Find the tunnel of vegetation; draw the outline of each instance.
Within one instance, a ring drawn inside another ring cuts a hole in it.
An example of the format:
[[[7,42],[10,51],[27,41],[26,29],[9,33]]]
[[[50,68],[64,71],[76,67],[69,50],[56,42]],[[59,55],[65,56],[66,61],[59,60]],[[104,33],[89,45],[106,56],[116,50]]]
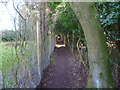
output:
[[[95,4],[89,3],[72,3],[70,7],[70,5],[69,3],[65,3],[65,6],[60,8],[59,9],[60,13],[57,21],[55,25],[55,29],[54,31],[55,33],[64,37],[64,42],[71,52],[73,52],[73,53],[77,51],[79,54],[79,58],[80,60],[86,67],[89,62],[90,71],[89,73],[90,75],[91,73],[90,78],[92,74],[92,79],[91,81],[88,77],[88,82],[87,87],[98,87],[96,88],[103,87],[114,87],[114,84],[112,80],[112,78],[113,76],[116,87],[119,87],[119,74],[117,74],[119,71],[119,67],[115,67],[117,66],[115,65],[119,66],[119,49],[120,43],[119,45],[120,39],[119,35],[120,37],[119,29],[120,31],[119,24],[120,14],[119,10],[120,6],[119,3],[116,2],[112,3],[101,2],[99,3],[93,3]],[[86,60],[83,58],[84,56],[82,52],[83,50],[88,53],[89,58]],[[52,3],[50,7],[55,8],[55,5],[59,3]],[[117,68],[114,70],[112,69],[112,76],[110,76],[111,75],[111,71],[110,66],[113,68]],[[96,59],[94,58],[98,59],[95,61],[91,59]],[[101,30],[97,32],[97,29],[99,29]],[[91,8],[91,7],[95,7],[96,8]],[[90,22],[88,21],[92,21],[93,23]],[[94,64],[96,65],[98,66],[94,66]],[[98,67],[99,69],[98,71],[97,69]],[[72,5],[73,9],[71,8]],[[98,50],[95,49],[99,48],[98,49]],[[98,40],[96,39],[99,38]],[[111,64],[108,63],[110,62]],[[103,70],[106,69],[105,71]],[[91,23],[91,27],[90,25]],[[94,31],[95,29],[95,33]],[[87,38],[87,42],[86,40]],[[106,45],[107,43],[107,47]],[[108,48],[108,52],[107,50]],[[102,60],[103,58],[103,62]],[[101,62],[101,66],[100,64]],[[101,71],[100,69],[101,67]],[[98,73],[98,77],[97,75]]]
[[[120,2],[113,2],[109,3],[104,2],[90,3],[74,3],[56,2],[46,3],[48,2],[40,3],[30,3],[26,2],[22,9],[18,10],[18,7],[14,6],[14,2],[13,5],[14,8],[18,14],[19,18],[19,29],[16,28],[16,17],[13,17],[14,30],[8,31],[2,31],[2,41],[0,45],[3,46],[2,51],[2,65],[0,61],[0,68],[2,67],[0,74],[1,74],[0,81],[0,87],[6,88],[9,87],[34,87],[38,84],[41,79],[43,70],[50,64],[52,53],[54,49],[55,43],[55,35],[61,35],[67,48],[73,53],[78,53],[77,57],[84,66],[86,68],[89,70],[89,74],[87,86],[89,88],[93,87],[98,88],[103,88],[120,87],[120,59],[119,61],[120,55],[119,53],[120,51]],[[13,42],[7,44],[5,42]],[[88,59],[83,57],[88,56]],[[6,51],[10,51],[9,53]],[[115,82],[115,87],[114,85]]]

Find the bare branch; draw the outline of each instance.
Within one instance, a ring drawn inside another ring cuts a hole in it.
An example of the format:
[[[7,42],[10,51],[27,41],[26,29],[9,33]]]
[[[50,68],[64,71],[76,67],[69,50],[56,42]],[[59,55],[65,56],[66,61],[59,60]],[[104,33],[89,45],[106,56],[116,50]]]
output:
[[[13,1],[13,7],[18,14],[19,14],[22,19],[26,21],[26,20],[18,10],[19,9],[16,9],[14,4],[14,0]],[[18,6],[17,5],[17,7],[18,7]]]

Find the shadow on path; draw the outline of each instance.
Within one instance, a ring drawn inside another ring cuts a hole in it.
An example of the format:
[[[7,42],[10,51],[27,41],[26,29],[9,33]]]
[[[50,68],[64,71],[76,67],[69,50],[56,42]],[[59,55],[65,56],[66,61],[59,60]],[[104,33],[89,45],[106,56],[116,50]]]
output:
[[[62,48],[55,48],[55,60],[54,64],[51,65],[46,69],[40,84],[37,88],[83,88],[85,85],[87,80],[87,76],[88,70],[84,69],[80,62],[78,61],[80,60],[74,61],[74,60],[73,56],[69,53],[65,47],[60,47]]]

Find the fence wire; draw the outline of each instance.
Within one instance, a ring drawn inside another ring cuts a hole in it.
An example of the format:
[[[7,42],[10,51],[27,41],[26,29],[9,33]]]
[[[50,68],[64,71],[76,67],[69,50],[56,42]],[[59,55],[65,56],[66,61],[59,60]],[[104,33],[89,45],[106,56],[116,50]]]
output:
[[[18,8],[20,3],[14,4],[14,7],[13,5],[13,1],[12,3],[8,2],[5,7],[7,8],[7,11],[9,11],[9,14],[13,23],[13,30],[4,30],[1,32],[0,33],[1,40],[0,45],[0,70],[0,88],[10,88],[17,87],[22,88],[26,87],[32,88],[37,87],[35,86],[39,84],[41,78],[41,74],[44,69],[45,68],[49,65],[50,61],[50,58],[52,51],[53,53],[55,41],[54,34],[52,31],[52,27],[49,23],[48,21],[50,21],[51,17],[49,16],[49,12],[47,3],[37,3],[36,5],[37,9],[31,8],[36,6],[31,3],[24,4],[22,8]],[[9,4],[13,6],[12,7],[17,15],[14,16],[10,10],[10,8],[8,8]],[[44,26],[49,26],[45,28],[44,27]]]

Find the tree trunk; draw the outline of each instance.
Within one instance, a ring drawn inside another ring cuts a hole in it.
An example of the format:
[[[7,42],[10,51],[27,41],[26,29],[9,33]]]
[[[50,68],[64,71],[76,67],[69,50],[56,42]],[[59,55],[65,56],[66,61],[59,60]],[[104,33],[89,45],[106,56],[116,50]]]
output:
[[[71,48],[71,52],[74,53],[74,31],[72,31],[72,37]]]
[[[85,87],[90,88],[113,88],[114,86],[110,69],[110,62],[108,56],[108,50],[106,44],[106,40],[104,35],[103,30],[99,22],[95,17],[95,14],[97,14],[97,12],[94,6],[94,3],[90,2],[89,3],[87,2],[79,2],[81,3],[76,2],[72,2],[71,5],[72,6],[74,11],[80,22],[85,35],[85,36],[87,43],[88,53],[90,69],[88,80],[87,86]]]

